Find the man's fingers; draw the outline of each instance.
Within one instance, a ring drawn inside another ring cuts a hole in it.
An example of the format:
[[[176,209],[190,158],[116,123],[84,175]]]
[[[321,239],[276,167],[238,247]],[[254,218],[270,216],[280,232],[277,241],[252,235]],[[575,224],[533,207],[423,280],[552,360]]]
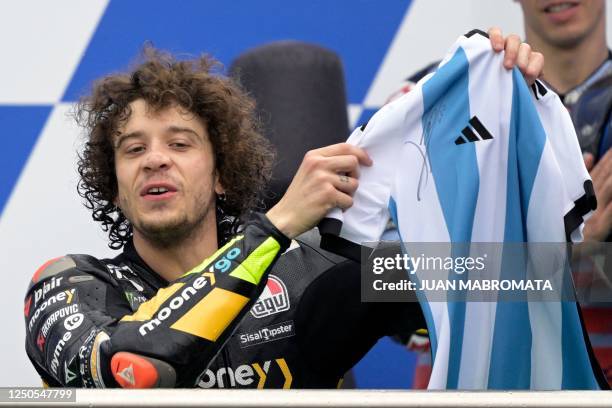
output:
[[[532,52],[531,46],[527,43],[523,43],[518,35],[511,34],[504,38],[501,29],[493,27],[488,30],[489,37],[493,50],[496,52],[504,51],[504,57],[503,66],[507,69],[512,69],[515,65],[519,68],[526,80],[530,85],[534,83],[537,78],[541,75],[544,65],[544,58],[542,54],[537,52]]]
[[[307,154],[319,155],[327,157],[345,155],[351,155],[356,156],[360,164],[368,166],[372,165],[372,161],[366,152],[362,149],[356,146],[346,143],[340,143],[328,146],[308,152]]]
[[[516,65],[524,75],[528,66],[531,54],[531,46],[526,43],[520,43],[518,51],[516,61]]]
[[[528,84],[532,85],[535,81],[542,73],[544,65],[544,56],[540,52],[531,52],[531,48],[527,43],[522,43],[519,49],[519,55],[517,59],[517,64],[525,79]]]
[[[347,175],[341,174],[333,176],[332,183],[336,189],[350,196],[353,196],[358,187],[358,181],[356,178],[350,177]]]
[[[592,170],[594,165],[595,161],[594,155],[591,153],[584,153],[583,156],[585,166],[589,172]]]
[[[334,156],[326,158],[325,161],[327,162],[326,167],[333,173],[339,173],[346,174],[351,177],[358,178],[359,176],[359,162],[356,156],[352,155],[343,155],[341,156]]]
[[[528,65],[524,72],[525,79],[529,85],[533,84],[537,78],[541,76],[544,66],[544,57],[542,53],[536,52],[532,52],[529,61]]]
[[[489,38],[491,42],[492,47],[495,52],[500,52],[504,50],[504,40],[502,32],[500,28],[496,27],[491,27],[488,31]]]
[[[338,190],[336,197],[336,207],[345,210],[349,208],[353,205],[353,200],[351,196],[339,191]]]
[[[516,35],[510,35],[506,38],[505,42],[504,67],[507,69],[511,69],[516,63],[519,52],[519,48],[521,44],[521,39]]]

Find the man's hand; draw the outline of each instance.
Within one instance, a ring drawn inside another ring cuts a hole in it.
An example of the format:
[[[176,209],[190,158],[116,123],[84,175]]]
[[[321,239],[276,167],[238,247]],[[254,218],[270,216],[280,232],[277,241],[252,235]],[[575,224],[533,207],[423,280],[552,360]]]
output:
[[[504,68],[509,69],[517,66],[523,75],[528,84],[532,85],[538,77],[542,74],[544,66],[544,57],[541,53],[532,51],[530,44],[522,42],[519,36],[512,34],[504,38],[501,29],[492,26],[488,31],[492,47],[495,52],[505,51],[504,60]]]
[[[585,153],[585,164],[590,173],[597,200],[597,208],[591,217],[586,221],[583,233],[585,241],[589,240],[594,241],[604,241],[610,233],[612,229],[612,149],[610,149],[600,160],[595,166],[593,154]]]
[[[275,226],[288,237],[292,238],[312,228],[333,208],[347,209],[353,204],[352,197],[358,186],[359,165],[371,165],[372,161],[364,150],[355,146],[344,143],[340,143],[307,152],[297,172],[283,197],[266,215]]]

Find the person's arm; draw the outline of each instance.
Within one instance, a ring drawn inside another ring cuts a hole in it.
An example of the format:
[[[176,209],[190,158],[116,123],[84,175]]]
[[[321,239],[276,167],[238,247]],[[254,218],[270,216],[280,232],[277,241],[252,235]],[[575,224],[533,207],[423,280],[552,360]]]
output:
[[[296,332],[300,333],[300,350],[303,355],[303,361],[308,362],[314,371],[318,373],[321,383],[335,383],[350,369],[362,359],[381,337],[397,335],[406,340],[415,330],[427,327],[418,302],[389,303],[365,302],[361,300],[361,269],[359,263],[348,259],[338,263],[321,274],[305,291],[295,316]]]
[[[612,149],[609,149],[605,155],[596,163],[592,154],[585,154],[585,163],[591,175],[597,201],[597,208],[589,219],[585,222],[584,233],[584,237],[585,241],[605,241],[607,237],[610,237],[612,232]]]
[[[129,308],[119,288],[113,286],[114,282],[104,279],[104,274],[78,267],[74,261],[65,260],[66,269],[53,271],[51,266],[37,275],[43,278],[32,284],[26,297],[26,347],[28,355],[46,383],[53,386],[67,385],[81,387],[185,387],[194,385],[197,377],[218,352],[244,314],[248,311],[261,292],[269,270],[277,258],[288,246],[290,241],[263,216],[258,216],[245,230],[201,264],[165,288],[159,290],[155,296],[141,305],[135,313],[128,314]]]

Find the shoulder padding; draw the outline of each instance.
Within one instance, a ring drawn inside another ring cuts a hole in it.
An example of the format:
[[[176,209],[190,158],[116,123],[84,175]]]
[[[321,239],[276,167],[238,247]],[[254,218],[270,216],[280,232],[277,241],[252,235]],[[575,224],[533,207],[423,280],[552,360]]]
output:
[[[43,280],[47,279],[57,274],[66,270],[71,269],[76,267],[76,263],[70,256],[66,255],[66,256],[54,258],[46,262],[40,267],[36,271],[33,276],[30,283],[30,288],[35,285],[39,282]]]

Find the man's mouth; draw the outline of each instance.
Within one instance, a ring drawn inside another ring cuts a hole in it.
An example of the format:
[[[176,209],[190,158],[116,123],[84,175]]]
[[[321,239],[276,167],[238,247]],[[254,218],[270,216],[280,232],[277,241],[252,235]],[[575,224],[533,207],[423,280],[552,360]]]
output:
[[[156,195],[160,195],[165,193],[169,191],[167,188],[163,187],[154,187],[147,190],[146,194]]]
[[[170,184],[164,183],[149,183],[140,190],[140,195],[146,199],[150,199],[155,200],[168,198],[174,195],[178,191],[175,187]]]
[[[558,3],[547,6],[544,10],[547,13],[551,13],[549,14],[562,12],[572,8],[578,6],[578,3],[572,2],[565,2],[561,3]]]

